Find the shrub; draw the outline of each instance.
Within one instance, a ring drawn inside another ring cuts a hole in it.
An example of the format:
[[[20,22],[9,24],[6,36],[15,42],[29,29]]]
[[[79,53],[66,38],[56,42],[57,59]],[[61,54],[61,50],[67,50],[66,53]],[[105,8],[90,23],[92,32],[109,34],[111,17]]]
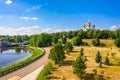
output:
[[[53,37],[52,40],[55,45],[58,41],[58,37]]]
[[[82,43],[82,38],[79,36],[75,37],[72,39],[72,41],[73,45],[76,46],[80,46]]]
[[[111,53],[111,56],[114,57],[115,57],[116,53]]]
[[[62,42],[64,45],[67,41],[67,38],[64,36],[63,35]]]
[[[120,38],[117,38],[114,42],[114,44],[118,47],[120,47]]]
[[[110,64],[108,56],[106,56],[104,64],[107,65],[109,65]]]
[[[101,57],[99,50],[96,55],[95,61],[97,62],[95,63],[100,63],[102,60],[102,55]]]
[[[69,42],[68,41],[65,45],[65,49],[67,52],[68,54],[68,52],[73,50],[73,45]]]
[[[50,51],[49,58],[55,62],[55,64],[60,64],[62,61],[63,63],[63,61],[65,58],[65,53],[63,47],[61,43],[57,43]]]
[[[50,72],[53,66],[53,63],[54,62],[50,61],[44,66],[43,70],[42,70],[37,78],[37,80],[45,80],[47,76]]]
[[[86,61],[84,55],[84,54],[83,52],[81,56],[81,54],[76,58],[75,63],[74,61],[72,66],[73,68],[73,72],[77,75],[79,76],[77,77],[83,78],[85,74],[86,65]],[[80,50],[83,51],[83,49]]]
[[[99,38],[95,38],[97,39],[92,40],[92,44],[95,46],[99,46],[100,42]]]

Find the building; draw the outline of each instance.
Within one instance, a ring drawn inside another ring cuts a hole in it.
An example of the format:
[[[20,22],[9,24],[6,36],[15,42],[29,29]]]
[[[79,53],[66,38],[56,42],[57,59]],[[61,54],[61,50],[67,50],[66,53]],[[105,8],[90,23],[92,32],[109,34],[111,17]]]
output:
[[[93,23],[91,27],[91,23],[89,21],[88,23],[83,25],[82,30],[85,31],[91,30],[95,30],[95,25]]]

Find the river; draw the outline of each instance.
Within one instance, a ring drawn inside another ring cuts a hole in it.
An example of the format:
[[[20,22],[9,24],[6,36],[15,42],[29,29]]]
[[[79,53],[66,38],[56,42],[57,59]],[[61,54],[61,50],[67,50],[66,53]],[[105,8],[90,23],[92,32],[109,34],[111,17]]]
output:
[[[17,47],[13,47],[15,48],[0,48],[0,67],[4,67],[9,65],[13,63],[27,58],[31,56],[32,55],[29,50],[29,49],[25,47],[23,48]]]

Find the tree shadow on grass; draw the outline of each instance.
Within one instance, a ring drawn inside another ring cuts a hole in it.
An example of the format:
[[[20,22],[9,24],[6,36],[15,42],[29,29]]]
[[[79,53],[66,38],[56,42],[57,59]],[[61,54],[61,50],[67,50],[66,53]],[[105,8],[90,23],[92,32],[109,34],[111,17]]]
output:
[[[57,71],[57,68],[55,67],[53,67],[51,71]]]
[[[71,66],[74,61],[72,60],[66,60],[60,65],[63,66]]]
[[[76,53],[80,52],[78,51],[72,51],[70,52]]]
[[[88,46],[90,45],[86,42],[82,42],[81,46]]]
[[[107,46],[103,43],[100,43],[99,46],[102,47]]]
[[[97,76],[96,78],[94,74],[86,73],[86,74],[83,79],[84,80],[105,80],[102,75],[97,75]]]
[[[61,77],[51,76],[49,76],[45,79],[47,80],[51,79],[49,80],[55,79],[53,80],[61,79]]]

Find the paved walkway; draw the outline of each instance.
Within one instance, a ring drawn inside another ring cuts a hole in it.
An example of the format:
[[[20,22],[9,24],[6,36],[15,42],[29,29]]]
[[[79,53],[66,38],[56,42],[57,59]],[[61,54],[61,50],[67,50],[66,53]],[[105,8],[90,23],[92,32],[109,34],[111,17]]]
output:
[[[36,80],[38,75],[39,75],[40,71],[43,69],[44,65],[43,65],[37,69],[29,74],[22,78],[19,79],[21,80]],[[33,75],[34,75],[34,76],[33,77]]]
[[[0,80],[10,80],[10,78],[15,77],[16,79],[17,80],[17,78],[21,78],[21,80],[24,80],[26,78],[26,76],[29,76],[28,74],[30,74],[30,73],[32,74],[33,73],[34,73],[34,71],[37,72],[37,70],[40,70],[42,67],[41,66],[43,66],[48,61],[49,49],[48,48],[44,48],[46,52],[45,53],[41,58],[35,61],[36,61],[28,65],[28,66],[26,66],[13,72],[8,74],[1,77],[0,77]],[[26,80],[32,80],[31,78],[30,79],[26,79]],[[36,75],[32,75],[32,76],[37,76],[37,74]],[[33,72],[31,73],[31,72]],[[34,79],[33,80],[34,80]]]

